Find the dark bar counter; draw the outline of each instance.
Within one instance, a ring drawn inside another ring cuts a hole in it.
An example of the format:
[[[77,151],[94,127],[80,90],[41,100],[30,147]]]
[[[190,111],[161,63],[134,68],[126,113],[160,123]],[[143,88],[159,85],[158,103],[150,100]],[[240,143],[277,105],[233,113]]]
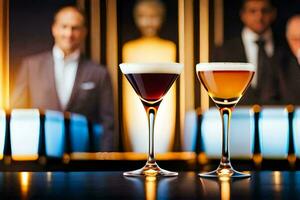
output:
[[[96,199],[152,199],[160,199],[244,199],[300,199],[300,172],[282,171],[270,171],[252,172],[251,178],[245,179],[229,180],[205,179],[199,178],[195,172],[181,172],[178,177],[170,178],[157,178],[153,177],[143,178],[127,178],[122,175],[122,172],[113,172],[105,171],[103,172],[4,172],[0,173],[0,191],[1,199],[87,199],[91,200]]]

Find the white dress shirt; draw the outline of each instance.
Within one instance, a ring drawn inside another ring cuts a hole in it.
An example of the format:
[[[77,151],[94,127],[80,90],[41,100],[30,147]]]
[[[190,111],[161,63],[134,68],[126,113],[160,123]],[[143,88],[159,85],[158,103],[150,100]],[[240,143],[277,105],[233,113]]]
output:
[[[255,66],[255,71],[257,71],[258,59],[258,46],[255,42],[261,37],[265,40],[265,50],[268,57],[272,57],[274,52],[274,48],[273,37],[271,29],[268,30],[261,36],[249,29],[250,28],[245,27],[242,31],[242,39],[244,46],[247,59],[247,60]],[[256,72],[251,83],[252,88],[256,88],[257,84],[257,74]]]
[[[55,46],[53,48],[54,67],[55,83],[57,92],[62,108],[65,109],[70,99],[72,92],[76,76],[79,60],[80,55],[80,51],[79,49],[74,52],[68,56],[66,58],[63,52],[59,47]]]

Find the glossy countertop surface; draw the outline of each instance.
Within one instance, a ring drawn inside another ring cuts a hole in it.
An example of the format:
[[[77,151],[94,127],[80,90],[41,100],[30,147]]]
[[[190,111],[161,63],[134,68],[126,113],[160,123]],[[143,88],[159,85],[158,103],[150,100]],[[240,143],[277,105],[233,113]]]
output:
[[[224,200],[228,199],[300,199],[300,172],[284,171],[269,171],[251,172],[252,176],[248,179],[232,180],[203,179],[198,177],[196,172],[180,172],[178,177],[170,178],[157,178],[153,177],[143,178],[127,178],[122,175],[122,172],[108,172],[110,171],[96,172],[90,172],[0,172],[0,198],[3,199],[145,199],[149,200],[160,199],[220,199]]]

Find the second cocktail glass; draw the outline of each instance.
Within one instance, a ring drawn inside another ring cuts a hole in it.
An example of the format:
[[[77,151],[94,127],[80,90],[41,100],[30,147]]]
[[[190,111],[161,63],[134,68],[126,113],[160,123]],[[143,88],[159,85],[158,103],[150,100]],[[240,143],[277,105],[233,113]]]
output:
[[[232,168],[230,161],[230,152],[229,148],[230,134],[229,130],[230,128],[230,122],[232,110],[238,102],[246,90],[250,83],[254,75],[254,71],[255,69],[253,65],[249,63],[199,63],[196,67],[197,75],[199,79],[202,83],[207,91],[209,95],[219,109],[222,119],[222,154],[220,163],[218,168],[211,172],[198,174],[202,177],[216,177],[214,178],[227,177],[240,178],[249,177],[251,174],[242,173],[237,171]]]
[[[157,175],[166,176],[176,176],[179,174],[176,172],[171,172],[160,168],[156,162],[154,153],[154,124],[157,111],[162,100],[164,96],[168,91],[179,75],[183,69],[183,65],[178,63],[123,63],[119,65],[122,72],[126,77],[137,94],[138,94],[147,114],[149,125],[149,147],[148,158],[146,164],[143,168],[136,170],[123,173],[126,176],[159,176]]]

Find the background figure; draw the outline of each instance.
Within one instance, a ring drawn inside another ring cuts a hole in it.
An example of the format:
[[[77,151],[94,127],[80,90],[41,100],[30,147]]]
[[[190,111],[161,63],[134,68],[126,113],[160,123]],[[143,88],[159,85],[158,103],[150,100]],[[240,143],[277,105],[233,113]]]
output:
[[[224,42],[223,46],[215,50],[212,61],[229,62],[249,62],[255,65],[256,71],[250,87],[246,92],[239,103],[239,105],[252,104],[272,104],[279,103],[278,76],[278,67],[280,64],[281,53],[282,54],[278,45],[274,43],[274,39],[271,27],[272,22],[276,19],[276,10],[272,5],[270,0],[244,0],[240,12],[240,18],[244,25],[244,27],[241,32],[240,36]]]
[[[137,26],[141,33],[142,37],[128,42],[124,44],[122,51],[123,62],[176,62],[176,46],[173,42],[159,38],[158,32],[162,24],[165,13],[165,9],[162,3],[157,0],[142,0],[135,5],[134,12],[134,18]],[[132,147],[132,149],[126,149],[141,152],[147,152],[148,136],[148,124],[146,115],[142,104],[138,97],[124,76],[122,81],[123,87],[123,112],[125,144]],[[175,86],[174,84],[165,97],[161,104],[157,114],[157,118],[155,126],[155,136],[156,152],[170,151],[173,144],[175,129],[176,107],[176,101]]]
[[[286,51],[286,55],[284,57],[282,70],[280,74],[282,79],[281,85],[284,88],[281,88],[282,94],[285,98],[285,103],[289,103],[299,105],[300,103],[300,92],[299,88],[300,84],[300,15],[295,15],[288,20],[286,27],[286,37],[290,50],[291,51]]]
[[[93,121],[100,123],[103,127],[104,131],[101,140],[101,147],[98,148],[103,151],[109,151],[113,150],[113,125],[112,89],[109,74],[105,68],[83,57],[80,50],[86,36],[85,17],[76,7],[69,6],[61,9],[55,14],[52,29],[52,34],[54,38],[54,46],[52,50],[34,55],[24,59],[17,75],[15,86],[12,96],[11,108],[36,108],[44,110],[49,109],[83,114]]]
[[[291,52],[296,60],[299,67],[300,63],[300,15],[294,15],[287,23],[286,36]]]

